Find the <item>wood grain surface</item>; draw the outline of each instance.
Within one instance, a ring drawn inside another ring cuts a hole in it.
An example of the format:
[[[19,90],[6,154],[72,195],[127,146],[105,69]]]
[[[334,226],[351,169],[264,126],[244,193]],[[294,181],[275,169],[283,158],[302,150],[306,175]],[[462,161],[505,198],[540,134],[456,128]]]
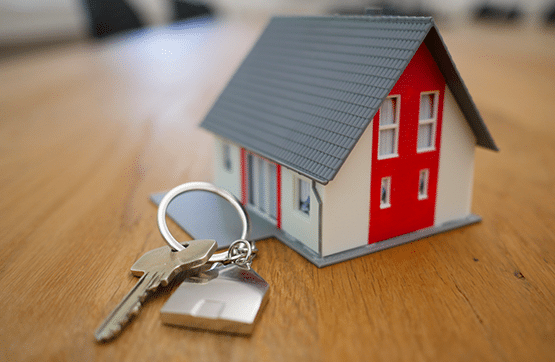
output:
[[[0,338],[0,361],[221,361],[300,361],[555,361],[555,32],[532,28],[444,28],[443,37],[501,152],[477,151],[473,211],[484,218],[481,223],[346,262],[319,269],[276,240],[258,242],[260,253],[253,266],[271,285],[270,300],[251,338],[163,326],[158,312],[176,284],[160,290],[146,304],[137,319],[112,343],[96,345],[92,333],[136,281],[128,269],[141,254],[164,244],[156,225],[156,207],[148,201],[148,194],[194,180],[211,180],[212,137],[197,126],[261,31],[262,23],[220,22],[201,29],[160,29],[129,38],[100,43],[78,43],[28,56],[7,58],[0,63]],[[173,227],[172,231],[185,240],[189,236]]]

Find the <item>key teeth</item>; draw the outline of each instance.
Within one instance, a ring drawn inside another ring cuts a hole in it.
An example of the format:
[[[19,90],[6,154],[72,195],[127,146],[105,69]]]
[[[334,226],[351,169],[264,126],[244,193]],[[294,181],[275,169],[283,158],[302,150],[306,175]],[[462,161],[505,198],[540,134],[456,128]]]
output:
[[[95,334],[95,339],[99,342],[107,342],[113,339],[118,336],[121,332],[122,330],[122,326],[120,325],[115,325],[110,328],[108,328],[100,332]]]
[[[139,303],[139,306],[143,304],[141,303],[144,303],[147,298],[149,293],[147,292],[151,292],[149,289],[148,291],[138,297],[138,299],[137,303]]]
[[[142,303],[146,297],[145,295],[140,302],[138,302],[130,311],[130,312],[127,317],[127,320],[128,322],[131,317],[138,315],[139,312],[142,305]]]
[[[118,325],[114,327],[111,332],[115,336],[120,333],[121,333],[122,329],[122,326],[120,325]]]
[[[128,313],[122,317],[122,319],[116,324],[111,325],[110,327],[103,330],[99,333],[95,334],[95,339],[99,342],[106,342],[111,340],[118,336],[122,331],[125,326],[129,323],[131,319],[139,314],[142,304],[142,302],[147,296],[147,292],[141,297],[143,300],[136,303],[134,307],[130,309]]]

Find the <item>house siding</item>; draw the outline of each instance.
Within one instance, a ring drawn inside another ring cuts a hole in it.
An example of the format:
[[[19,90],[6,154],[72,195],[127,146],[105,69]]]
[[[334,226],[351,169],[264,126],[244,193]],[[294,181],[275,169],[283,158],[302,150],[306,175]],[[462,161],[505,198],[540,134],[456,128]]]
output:
[[[443,126],[441,140],[441,148],[439,166],[436,209],[434,225],[438,226],[446,222],[463,218],[470,214],[472,194],[474,163],[474,158],[476,139],[448,87],[445,90]]]
[[[323,201],[322,250],[323,257],[339,252],[368,244],[368,236],[370,193],[370,186],[372,162],[371,152],[372,148],[372,127],[370,124],[365,131],[335,178],[323,187],[321,195]]]
[[[316,195],[314,186],[310,188],[310,209],[309,216],[300,211],[297,206],[297,194],[296,185],[299,178],[306,181],[311,185],[313,181],[289,169],[281,168],[281,229],[314,251],[320,253],[319,248],[320,209],[321,205],[316,201],[321,199],[321,195]]]

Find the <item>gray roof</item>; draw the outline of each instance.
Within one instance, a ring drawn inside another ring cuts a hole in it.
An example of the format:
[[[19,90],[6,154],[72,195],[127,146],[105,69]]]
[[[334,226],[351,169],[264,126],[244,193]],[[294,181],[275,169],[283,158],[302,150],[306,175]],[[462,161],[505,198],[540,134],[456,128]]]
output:
[[[385,98],[390,92],[422,42],[426,43],[445,79],[476,137],[478,145],[495,150],[496,146],[459,75],[431,18],[427,17],[345,16],[326,17],[274,17],[213,106],[202,123],[202,127],[243,146],[247,149],[270,160],[283,165],[324,184],[333,179]]]

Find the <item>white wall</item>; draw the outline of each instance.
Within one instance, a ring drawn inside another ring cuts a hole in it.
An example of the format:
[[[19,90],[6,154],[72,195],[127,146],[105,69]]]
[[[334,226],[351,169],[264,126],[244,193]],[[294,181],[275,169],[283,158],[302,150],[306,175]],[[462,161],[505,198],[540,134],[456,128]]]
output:
[[[289,234],[316,252],[319,253],[319,222],[320,206],[317,201],[318,197],[312,189],[310,197],[311,202],[309,215],[307,215],[297,209],[297,204],[296,183],[299,177],[311,184],[311,180],[292,171],[282,166],[281,171],[281,180],[282,196],[281,200],[282,230]],[[213,166],[214,172],[214,184],[227,190],[233,194],[239,199],[241,199],[241,166],[240,162],[241,150],[239,146],[219,137],[215,137]],[[230,145],[230,152],[232,163],[231,171],[226,170],[223,163],[223,146],[226,142]],[[321,185],[318,184],[319,192],[321,192]]]
[[[309,216],[297,209],[297,187],[298,177],[312,184],[311,180],[292,171],[282,166],[281,177],[282,199],[281,198],[282,215],[282,222],[281,226],[282,230],[289,234],[316,252],[319,253],[319,220],[320,208],[313,188],[311,188],[310,203],[310,211]]]
[[[442,130],[436,203],[435,220],[435,225],[439,225],[447,221],[463,218],[469,215],[471,206],[475,149],[476,139],[458,106],[451,92],[446,85],[444,101],[443,121]]]
[[[230,192],[240,200],[241,198],[241,181],[240,158],[240,149],[237,145],[228,142],[216,136],[214,144],[215,145],[213,165],[214,175],[214,184],[227,190]],[[223,147],[225,141],[230,145],[230,152],[232,165],[231,166],[231,171],[227,171],[224,166],[223,155]]]
[[[323,204],[322,254],[324,256],[368,244],[370,189],[372,137],[372,125],[370,124],[338,173],[336,177],[325,186],[322,194]]]

